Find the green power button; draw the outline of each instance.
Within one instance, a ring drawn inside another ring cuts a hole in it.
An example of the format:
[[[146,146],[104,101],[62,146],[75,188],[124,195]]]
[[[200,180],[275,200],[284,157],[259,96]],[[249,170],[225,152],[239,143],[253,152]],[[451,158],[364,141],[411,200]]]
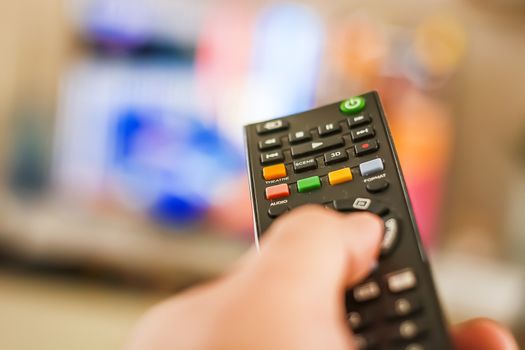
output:
[[[344,101],[340,104],[340,110],[345,114],[352,114],[361,112],[365,107],[366,105],[366,101],[363,97],[357,96],[358,97],[353,97]]]

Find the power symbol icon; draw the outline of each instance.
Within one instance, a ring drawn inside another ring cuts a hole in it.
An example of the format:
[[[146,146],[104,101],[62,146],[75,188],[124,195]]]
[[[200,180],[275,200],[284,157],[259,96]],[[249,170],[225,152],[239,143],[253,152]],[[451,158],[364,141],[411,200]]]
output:
[[[342,102],[340,106],[340,110],[345,114],[349,114],[358,113],[362,111],[366,106],[366,101],[363,97],[357,96],[358,97],[353,97]]]

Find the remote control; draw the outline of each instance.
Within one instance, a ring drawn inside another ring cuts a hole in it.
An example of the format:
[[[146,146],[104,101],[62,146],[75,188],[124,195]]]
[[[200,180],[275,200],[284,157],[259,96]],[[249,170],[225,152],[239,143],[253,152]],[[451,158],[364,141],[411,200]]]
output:
[[[342,212],[369,211],[383,218],[385,227],[378,267],[364,281],[345,293],[348,323],[359,349],[442,350],[453,349],[434,286],[428,261],[422,246],[396,152],[378,94],[371,92],[338,103],[290,116],[245,126],[248,165],[255,220],[256,243],[276,218],[302,204],[315,203]]]

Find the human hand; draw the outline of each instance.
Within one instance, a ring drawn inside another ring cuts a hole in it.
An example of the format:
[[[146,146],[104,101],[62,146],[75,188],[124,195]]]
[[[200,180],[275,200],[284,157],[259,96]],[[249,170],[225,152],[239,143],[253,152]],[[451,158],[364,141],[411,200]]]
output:
[[[367,213],[343,215],[331,210],[309,206],[297,209],[276,221],[261,243],[261,253],[252,251],[227,275],[209,284],[194,288],[155,307],[140,322],[127,349],[134,350],[202,350],[317,349],[347,350],[356,348],[345,317],[344,294],[346,289],[357,283],[369,273],[377,258],[384,225],[379,218]],[[452,332],[458,350],[518,350],[517,345],[508,331],[489,320],[474,320],[454,328]]]

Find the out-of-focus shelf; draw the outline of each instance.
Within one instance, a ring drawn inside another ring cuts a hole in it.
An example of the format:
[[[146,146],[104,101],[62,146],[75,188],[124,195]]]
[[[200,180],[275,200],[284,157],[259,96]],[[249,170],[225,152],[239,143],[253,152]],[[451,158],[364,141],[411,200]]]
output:
[[[226,237],[219,232],[202,232],[197,229],[176,233],[163,232],[146,221],[128,217],[104,216],[86,211],[69,208],[50,201],[29,204],[4,197],[0,202],[0,250],[16,258],[38,264],[56,267],[84,267],[88,270],[110,272],[128,279],[132,279],[173,289],[181,288],[200,280],[206,279],[225,271],[249,246],[249,242]]]

